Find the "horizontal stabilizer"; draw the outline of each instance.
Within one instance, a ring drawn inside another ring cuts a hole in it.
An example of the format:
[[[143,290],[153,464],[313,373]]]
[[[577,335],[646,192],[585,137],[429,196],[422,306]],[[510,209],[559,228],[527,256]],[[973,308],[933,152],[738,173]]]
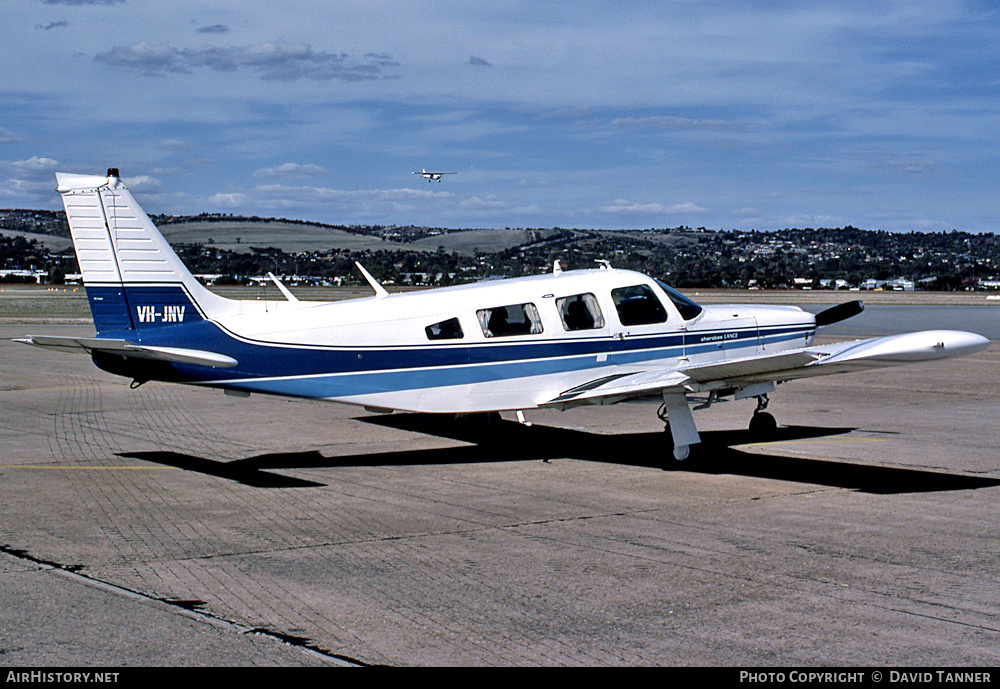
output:
[[[66,352],[80,350],[90,353],[97,352],[120,355],[127,358],[146,359],[206,366],[217,368],[225,368],[234,366],[238,363],[236,359],[222,354],[200,350],[182,348],[139,345],[126,340],[116,339],[48,336],[33,336],[15,341],[43,348]]]

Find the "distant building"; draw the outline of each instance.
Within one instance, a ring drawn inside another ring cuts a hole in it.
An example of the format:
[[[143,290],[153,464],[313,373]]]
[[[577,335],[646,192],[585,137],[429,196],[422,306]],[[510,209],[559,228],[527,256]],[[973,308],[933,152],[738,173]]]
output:
[[[25,269],[0,269],[0,282],[36,284],[47,284],[49,276],[49,271]]]
[[[881,290],[904,291],[914,291],[915,287],[915,283],[911,280],[904,278],[897,278],[892,280],[883,280],[869,279],[864,281],[860,286],[862,290]]]

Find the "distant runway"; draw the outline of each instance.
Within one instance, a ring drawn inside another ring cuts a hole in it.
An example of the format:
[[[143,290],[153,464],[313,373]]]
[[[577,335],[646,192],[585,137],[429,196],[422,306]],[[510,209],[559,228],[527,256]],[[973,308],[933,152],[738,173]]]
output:
[[[978,333],[992,340],[1000,340],[1000,300],[979,306],[963,305],[891,305],[881,304],[867,305],[862,313],[848,320],[833,325],[826,329],[825,334],[830,336],[863,337],[879,336],[926,329],[964,330]],[[826,305],[806,307],[813,312],[819,312]]]
[[[773,442],[757,443],[745,432],[753,401],[729,402],[695,413],[705,441],[702,463],[674,472],[654,405],[634,404],[560,412],[527,412],[530,429],[508,420],[492,427],[407,414],[381,416],[344,406],[261,397],[234,399],[219,392],[153,383],[138,388],[94,368],[88,359],[10,343],[24,334],[88,334],[87,326],[3,324],[0,338],[0,657],[5,665],[430,665],[995,666],[1000,660],[1000,557],[996,537],[1000,484],[1000,344],[964,360],[781,384],[770,399],[781,430]],[[830,336],[943,327],[998,335],[992,311],[874,306]]]

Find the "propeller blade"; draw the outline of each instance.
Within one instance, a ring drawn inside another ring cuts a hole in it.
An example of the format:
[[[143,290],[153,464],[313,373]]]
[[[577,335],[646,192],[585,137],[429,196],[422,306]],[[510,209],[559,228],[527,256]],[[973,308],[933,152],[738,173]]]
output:
[[[864,303],[860,300],[856,300],[829,308],[815,315],[816,325],[819,327],[829,325],[846,319],[854,316],[862,312],[864,308]]]

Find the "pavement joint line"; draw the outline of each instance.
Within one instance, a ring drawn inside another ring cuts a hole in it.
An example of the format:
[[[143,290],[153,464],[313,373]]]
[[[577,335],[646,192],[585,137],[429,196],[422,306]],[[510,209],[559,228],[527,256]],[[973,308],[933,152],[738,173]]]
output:
[[[251,627],[202,611],[193,609],[177,602],[147,594],[76,571],[78,566],[69,566],[33,556],[23,550],[7,545],[0,545],[0,551],[13,557],[39,565],[41,571],[51,572],[87,586],[132,599],[145,604],[157,604],[166,606],[170,610],[197,621],[240,634],[251,634],[264,637],[296,648],[322,659],[346,667],[364,667],[368,665],[345,655],[327,651],[313,644],[307,639],[259,627]]]
[[[992,632],[1000,632],[1000,628],[987,626],[948,618],[938,615],[934,615],[882,605],[874,604],[869,604],[874,607],[904,615],[908,615],[961,626]],[[960,610],[956,608],[945,606],[938,606],[951,610]],[[924,601],[917,601],[926,605],[930,603]]]

